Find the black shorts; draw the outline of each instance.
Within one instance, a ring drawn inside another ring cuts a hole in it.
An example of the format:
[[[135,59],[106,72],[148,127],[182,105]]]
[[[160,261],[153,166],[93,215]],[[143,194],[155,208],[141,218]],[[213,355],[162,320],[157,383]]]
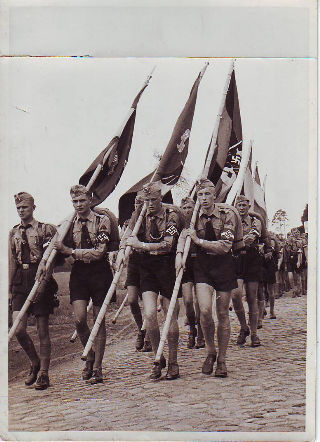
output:
[[[241,254],[234,258],[236,266],[236,271],[237,279],[241,279],[245,282],[261,282],[263,278],[263,258],[259,252],[256,248],[251,248],[247,250],[245,254]]]
[[[20,311],[26,300],[34,284],[36,272],[37,272],[38,264],[31,264],[28,270],[19,266],[16,271],[13,281],[12,294],[12,311]],[[42,294],[38,297],[36,302],[32,303],[28,309],[26,314],[32,314],[35,316],[47,316],[53,313],[54,309],[54,296],[58,290],[58,286],[54,278],[51,277],[46,286]]]
[[[204,252],[199,251],[194,261],[194,283],[205,283],[210,285],[217,291],[222,291],[227,292],[237,287],[235,267],[231,252],[224,255],[210,255]]]
[[[168,299],[171,299],[172,294],[175,282],[175,255],[151,255],[146,253],[142,253],[140,259],[140,288],[142,293],[149,291],[159,294]]]
[[[272,284],[276,283],[276,277],[277,267],[276,263],[273,258],[272,259],[263,261],[263,282],[270,284]]]
[[[108,262],[105,260],[103,261],[88,263],[84,263],[80,261],[76,261],[73,265],[70,276],[69,288],[70,290],[70,303],[71,303],[77,300],[86,300],[88,304],[91,297],[94,306],[101,306],[107,294],[109,288],[113,279],[113,275]]]
[[[140,258],[141,254],[134,252],[133,251],[129,257],[127,268],[127,276],[125,285],[126,287],[130,286],[134,286],[140,288],[140,270],[139,266]]]
[[[185,270],[182,277],[182,284],[191,282],[194,283],[194,266],[195,256],[190,256],[190,254],[187,258],[185,268]]]

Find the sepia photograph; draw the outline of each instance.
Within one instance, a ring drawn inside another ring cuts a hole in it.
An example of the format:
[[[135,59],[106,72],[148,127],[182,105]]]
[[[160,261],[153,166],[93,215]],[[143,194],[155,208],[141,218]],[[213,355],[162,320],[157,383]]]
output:
[[[307,300],[317,295],[308,286],[308,180],[309,152],[310,72],[314,68],[312,60],[283,59],[93,59],[79,58],[17,58],[10,61],[9,122],[8,176],[9,288],[8,403],[8,428],[10,432],[128,431],[151,432],[222,432],[305,433],[306,425]]]
[[[8,441],[109,440],[316,441],[316,376],[317,182],[316,7],[310,0],[222,0],[171,0],[71,0],[7,0],[0,5],[3,25],[0,30],[0,131],[1,243],[0,376],[0,438]]]

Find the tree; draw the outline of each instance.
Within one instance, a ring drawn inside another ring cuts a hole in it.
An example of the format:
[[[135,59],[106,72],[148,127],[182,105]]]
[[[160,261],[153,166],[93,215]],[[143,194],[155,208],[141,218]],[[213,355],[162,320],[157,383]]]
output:
[[[275,212],[275,213],[272,220],[272,224],[275,225],[276,229],[280,234],[285,236],[286,230],[286,221],[288,221],[288,218],[285,210],[280,209]]]

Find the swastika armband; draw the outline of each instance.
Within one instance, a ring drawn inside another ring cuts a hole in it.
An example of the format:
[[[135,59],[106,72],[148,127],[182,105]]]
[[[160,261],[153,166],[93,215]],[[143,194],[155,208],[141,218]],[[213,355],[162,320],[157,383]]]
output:
[[[169,234],[171,236],[178,235],[178,231],[176,227],[174,225],[170,225],[166,230],[165,233]]]
[[[229,229],[226,230],[221,233],[221,239],[226,240],[232,241],[234,240],[234,236],[233,232]]]
[[[109,236],[106,232],[102,231],[101,231],[97,234],[97,238],[100,243],[104,244],[108,242],[109,240]]]

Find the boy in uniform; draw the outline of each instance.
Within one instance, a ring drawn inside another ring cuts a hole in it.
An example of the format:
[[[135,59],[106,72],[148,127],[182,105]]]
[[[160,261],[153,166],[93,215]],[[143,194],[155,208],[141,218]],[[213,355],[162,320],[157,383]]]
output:
[[[260,220],[256,217],[249,215],[249,207],[250,209],[249,199],[243,195],[239,195],[236,202],[236,207],[240,215],[242,221],[245,249],[235,260],[237,273],[238,287],[232,292],[232,297],[234,309],[240,323],[241,329],[237,340],[237,344],[244,345],[247,337],[251,333],[251,346],[256,347],[261,345],[260,341],[257,335],[258,315],[258,307],[257,294],[259,283],[262,279],[262,255],[260,254],[258,242],[262,231],[262,225]],[[249,309],[249,318],[250,330],[247,324],[242,300],[243,284],[245,284],[246,292],[246,297]]]
[[[156,354],[160,340],[160,332],[157,317],[157,299],[159,294],[163,296],[162,304],[165,314],[168,309],[175,281],[175,273],[174,262],[176,242],[179,235],[179,217],[173,209],[166,208],[161,202],[161,188],[158,182],[146,184],[143,189],[144,199],[147,209],[137,236],[131,235],[140,213],[134,213],[127,228],[129,236],[125,243],[140,253],[138,265],[140,277],[140,289],[142,293],[147,330],[154,354]],[[178,315],[178,303],[176,303],[168,334],[168,346],[169,350],[168,369],[166,376],[167,381],[179,378],[179,367],[177,361],[177,354],[179,331],[177,319]],[[166,361],[162,354],[160,364],[155,364],[150,375],[150,380],[155,380],[161,377],[161,369],[166,367]],[[120,265],[124,254],[122,249],[118,255],[118,265]]]
[[[21,192],[14,196],[18,214],[21,220],[20,224],[14,226],[9,235],[9,297],[12,307],[14,321],[25,302],[37,278],[41,282],[45,274],[45,268],[47,257],[45,253],[46,248],[56,232],[56,228],[52,225],[38,222],[33,217],[33,213],[36,207],[32,196],[25,192]],[[54,296],[58,288],[55,280],[51,277],[45,286],[42,293],[38,292],[26,315],[22,319],[16,331],[17,340],[29,358],[31,365],[30,372],[24,383],[29,386],[35,383],[35,389],[44,390],[50,386],[48,373],[51,353],[51,343],[49,333],[49,315],[53,313],[55,302]],[[35,315],[40,345],[40,354],[38,355],[32,340],[27,331],[28,314]]]
[[[197,197],[201,206],[195,224],[195,229],[187,228],[185,234],[180,236],[176,261],[176,271],[178,272],[182,265],[182,251],[185,245],[180,243],[184,241],[188,234],[196,247],[196,257],[193,268],[196,293],[199,304],[201,325],[205,340],[207,355],[202,367],[202,373],[209,375],[213,372],[213,366],[217,358],[217,365],[215,373],[215,377],[227,377],[226,358],[226,353],[230,335],[229,305],[231,298],[231,290],[237,286],[234,263],[231,251],[233,243],[236,224],[236,216],[230,208],[215,205],[215,189],[213,183],[207,179],[201,179],[197,186]],[[212,298],[214,288],[216,292],[216,308],[218,320],[217,334],[218,344],[218,356],[214,341],[215,325],[212,316]]]
[[[72,256],[75,260],[72,266],[69,285],[70,293],[70,302],[73,307],[76,328],[82,344],[84,348],[91,333],[87,323],[87,305],[91,298],[93,302],[93,315],[95,320],[100,310],[113,278],[109,263],[106,257],[111,230],[111,223],[108,216],[96,213],[91,210],[91,193],[82,185],[75,185],[69,190],[76,215],[74,221],[64,241],[55,240],[54,248],[66,256]],[[95,344],[95,353],[92,349],[88,354],[86,364],[82,374],[82,378],[92,384],[103,383],[102,368],[102,362],[105,348],[106,338],[105,323],[103,319],[96,337]]]

